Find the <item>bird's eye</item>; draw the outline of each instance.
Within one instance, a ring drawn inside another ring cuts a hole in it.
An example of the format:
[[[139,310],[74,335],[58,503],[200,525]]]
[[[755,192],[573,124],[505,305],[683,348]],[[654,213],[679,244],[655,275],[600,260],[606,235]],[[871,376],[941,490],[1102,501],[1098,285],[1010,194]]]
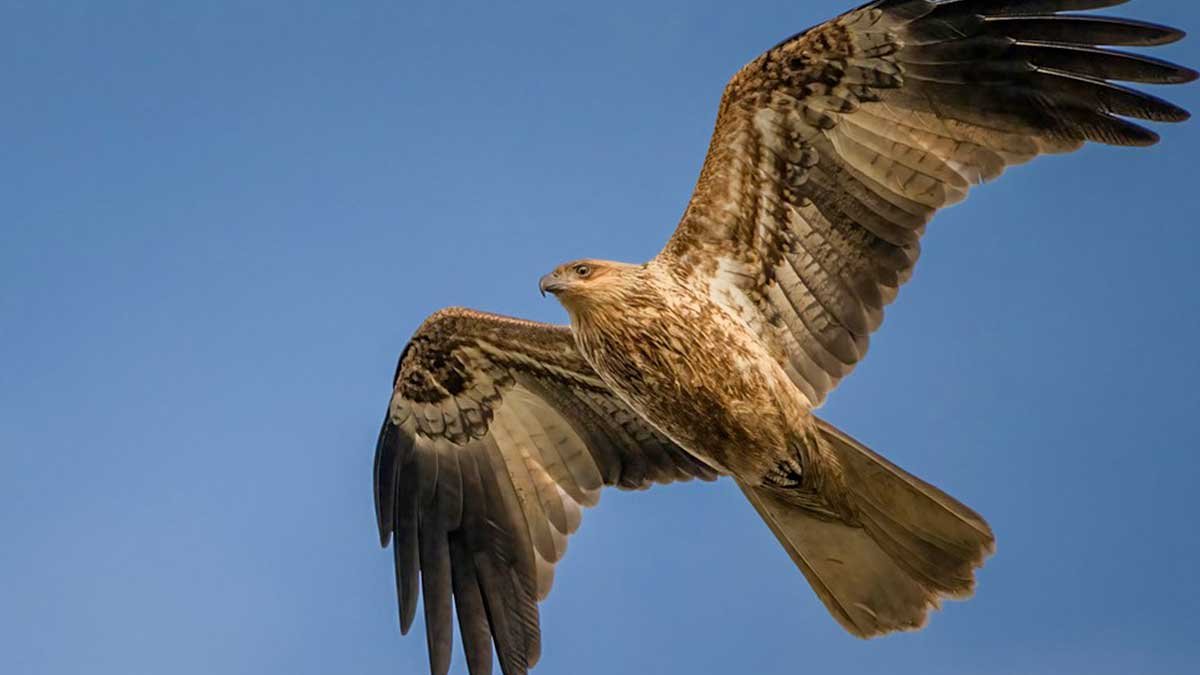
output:
[[[578,265],[574,267],[574,271],[576,275],[582,278],[585,278],[591,274],[591,268],[587,265]]]

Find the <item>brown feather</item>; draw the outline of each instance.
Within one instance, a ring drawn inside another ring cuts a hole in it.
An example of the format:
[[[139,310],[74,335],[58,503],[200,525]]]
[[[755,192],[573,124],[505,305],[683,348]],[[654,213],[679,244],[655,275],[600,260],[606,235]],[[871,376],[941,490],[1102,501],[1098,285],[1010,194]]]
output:
[[[491,641],[506,675],[526,672],[541,654],[537,603],[550,589],[554,565],[565,552],[566,538],[578,528],[581,508],[594,505],[603,484],[639,490],[655,482],[716,478],[716,472],[664,437],[614,395],[578,351],[568,327],[546,325],[460,309],[448,309],[430,316],[406,347],[396,370],[394,393],[375,453],[375,496],[381,543],[394,545],[402,633],[408,631],[414,619],[419,591],[423,592],[431,673],[446,673],[450,665],[453,638],[451,601],[455,603],[469,669],[473,675],[491,672]]]
[[[570,329],[453,308],[429,316],[402,353],[374,464],[376,515],[381,544],[394,546],[400,627],[407,634],[423,592],[431,672],[441,674],[450,668],[454,602],[470,673],[491,673],[493,644],[504,675],[526,674],[542,653],[538,609],[584,508],[596,504],[602,485],[634,490],[672,481],[732,474],[839,623],[861,637],[920,627],[943,597],[965,597],[973,590],[975,570],[995,547],[990,528],[976,513],[813,416],[812,410],[865,356],[871,335],[917,263],[926,226],[938,210],[963,200],[971,188],[1039,155],[1075,151],[1088,141],[1131,146],[1154,144],[1159,137],[1137,121],[1178,122],[1189,117],[1184,109],[1119,82],[1171,84],[1196,80],[1195,70],[1104,46],[1168,44],[1183,36],[1178,30],[1142,22],[1060,12],[1115,6],[1122,0],[877,0],[782,42],[739,71],[726,87],[705,164],[681,223],[660,255],[642,266],[585,259],[567,264],[542,280],[572,316]]]
[[[1106,49],[1104,45],[1159,45],[1179,39],[1181,31],[1133,20],[1057,13],[1119,5],[1115,0],[888,0],[869,4],[780,43],[738,72],[726,87],[706,162],[684,218],[658,259],[699,284],[755,329],[815,406],[865,354],[868,335],[881,324],[884,309],[911,273],[920,236],[936,210],[962,200],[971,185],[997,177],[1004,169],[1040,154],[1076,150],[1087,141],[1138,147],[1155,143],[1157,134],[1125,118],[1178,123],[1189,114],[1172,103],[1115,82],[1181,83],[1195,80],[1197,72],[1162,60]]]

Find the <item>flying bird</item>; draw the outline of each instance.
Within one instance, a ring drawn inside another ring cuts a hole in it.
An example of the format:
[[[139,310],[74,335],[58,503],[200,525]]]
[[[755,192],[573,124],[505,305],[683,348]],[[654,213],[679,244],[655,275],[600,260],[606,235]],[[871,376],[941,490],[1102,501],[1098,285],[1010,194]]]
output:
[[[1063,12],[1117,6],[1125,0],[878,0],[787,39],[742,68],[725,88],[706,161],[682,220],[660,254],[643,265],[584,259],[559,266],[540,280],[540,289],[561,301],[571,325],[548,325],[453,307],[429,316],[402,352],[375,457],[374,484],[380,540],[394,551],[401,632],[409,632],[422,593],[431,673],[449,671],[455,613],[470,673],[492,673],[493,647],[505,675],[525,674],[541,655],[538,601],[546,597],[569,537],[606,486],[637,490],[677,481],[733,478],[836,620],[859,638],[921,627],[942,598],[965,598],[973,592],[975,571],[996,545],[984,517],[815,416],[814,410],[865,355],[869,339],[917,261],[924,228],[936,211],[966,198],[969,189],[1039,155],[1075,151],[1089,141],[1122,146],[1151,146],[1159,137],[1133,120],[1179,122],[1189,118],[1184,109],[1116,82],[1171,84],[1193,81],[1196,71],[1110,47],[1164,45],[1184,36],[1179,30],[1137,21]]]

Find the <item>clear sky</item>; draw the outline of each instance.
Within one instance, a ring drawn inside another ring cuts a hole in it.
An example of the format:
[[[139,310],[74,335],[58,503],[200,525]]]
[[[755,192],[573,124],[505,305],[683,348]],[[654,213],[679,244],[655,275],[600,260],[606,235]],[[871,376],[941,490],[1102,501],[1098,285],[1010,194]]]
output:
[[[373,446],[398,352],[427,313],[452,303],[555,322],[566,319],[558,305],[537,295],[537,277],[558,263],[581,255],[640,261],[655,254],[681,214],[703,158],[722,85],[738,67],[783,37],[850,7],[845,0],[610,2],[61,2],[0,2],[0,489],[0,672],[17,674],[424,673],[423,625],[403,641],[398,634],[390,554],[378,549],[370,492]],[[635,494],[608,492],[574,538],[542,614],[545,650],[539,673],[617,673],[1164,674],[1191,671],[1200,657],[1197,478],[1200,474],[1200,238],[1199,123],[1159,128],[1166,142],[1144,152],[1098,148],[1020,168],[934,220],[919,267],[861,366],[831,398],[823,413],[848,431],[982,512],[1000,542],[970,603],[952,603],[922,632],[860,643],[839,629],[732,483],[688,485]],[[1174,0],[1139,0],[1121,12],[1200,32],[1200,6]],[[1200,39],[1154,52],[1198,67]],[[1200,85],[1169,91],[1175,101],[1200,112]]]

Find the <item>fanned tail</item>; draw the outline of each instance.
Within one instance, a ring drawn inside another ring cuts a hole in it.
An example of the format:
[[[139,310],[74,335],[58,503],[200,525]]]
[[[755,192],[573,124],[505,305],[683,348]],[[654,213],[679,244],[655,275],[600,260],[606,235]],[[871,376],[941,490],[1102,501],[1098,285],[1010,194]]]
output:
[[[779,488],[739,485],[835,618],[853,635],[867,638],[895,631],[919,629],[926,622],[929,610],[939,608],[941,597],[966,598],[974,590],[974,572],[994,550],[994,536],[982,517],[940,490],[916,478],[825,422],[819,422],[819,433],[843,469],[853,523],[811,510]]]

